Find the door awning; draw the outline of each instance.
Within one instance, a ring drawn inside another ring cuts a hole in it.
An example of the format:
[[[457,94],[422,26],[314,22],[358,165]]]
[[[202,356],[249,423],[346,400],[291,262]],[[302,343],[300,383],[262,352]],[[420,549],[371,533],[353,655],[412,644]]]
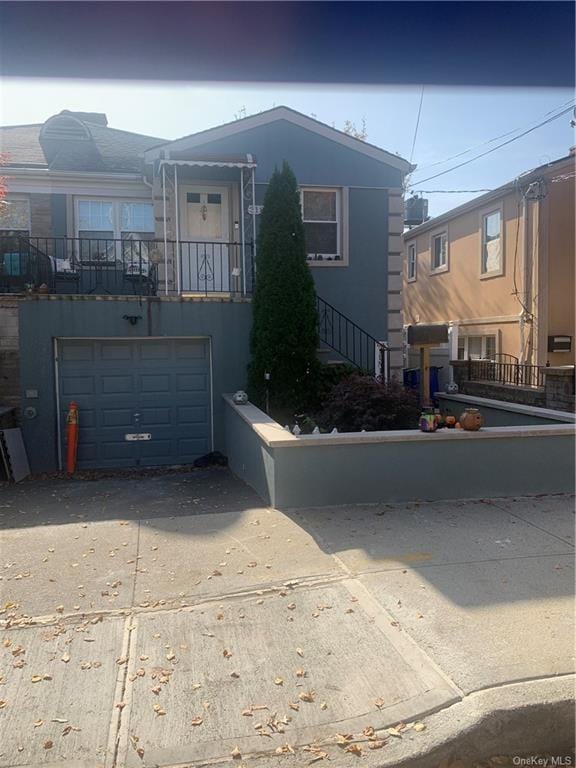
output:
[[[237,168],[257,168],[256,158],[252,154],[248,154],[225,156],[211,156],[207,155],[195,157],[188,157],[184,159],[164,159],[160,160],[159,167],[166,166],[206,167]]]

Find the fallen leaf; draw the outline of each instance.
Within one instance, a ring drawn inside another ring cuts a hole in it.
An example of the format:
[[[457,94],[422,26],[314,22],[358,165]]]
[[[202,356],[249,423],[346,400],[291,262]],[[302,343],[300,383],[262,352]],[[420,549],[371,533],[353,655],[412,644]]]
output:
[[[307,691],[305,692],[301,692],[298,697],[301,701],[310,703],[314,702],[315,696],[315,695],[314,691]]]
[[[424,723],[418,722],[414,725],[413,729],[414,731],[419,732],[426,730],[426,726]]]
[[[321,711],[322,710],[326,710],[328,707],[327,703],[326,702],[322,702],[320,706]]]
[[[136,751],[138,755],[142,760],[144,756],[144,749],[142,748],[137,748]]]
[[[346,747],[344,751],[350,753],[357,755],[355,756],[360,756],[363,754],[362,749],[358,744],[354,743]]]
[[[293,748],[288,744],[284,744],[284,745],[277,747],[275,751],[276,754],[295,754],[295,752]]]
[[[53,746],[53,741],[49,740],[48,739],[45,743],[44,741],[43,748],[46,750],[48,750],[52,748]]]
[[[306,677],[306,671],[302,668],[298,668],[296,671],[296,676],[301,678]]]
[[[296,608],[296,604],[294,603],[292,603],[287,606],[288,610],[294,610]]]
[[[176,655],[172,652],[171,652],[166,655],[166,659],[169,661],[171,661],[175,659],[176,657]]]
[[[241,758],[241,752],[238,746],[236,746],[230,753],[233,758],[237,759]]]
[[[68,663],[70,660],[70,656],[69,654],[65,654],[61,657],[61,661],[65,663]]]
[[[283,685],[284,681],[283,678],[279,677],[276,677],[274,680],[275,685]]]
[[[289,702],[288,706],[292,709],[296,711],[299,711],[299,704],[294,702]]]
[[[301,657],[305,656],[304,655],[304,651],[300,648],[296,648],[296,653]]]
[[[373,727],[371,726],[367,726],[367,727],[363,729],[362,734],[367,737],[369,738],[373,736],[374,736],[375,731]]]
[[[31,677],[31,682],[34,683],[40,682],[43,679],[41,675],[35,675]]]
[[[376,739],[375,740],[369,741],[368,746],[369,749],[374,750],[380,749],[386,745],[388,741],[384,740]]]
[[[374,703],[378,709],[382,709],[385,705],[385,703],[384,699],[380,698],[377,698]]]
[[[158,717],[166,714],[166,712],[159,704],[155,704],[153,707],[154,710]]]
[[[191,721],[191,725],[194,726],[198,726],[202,724],[203,722],[203,718],[199,717],[194,717]]]
[[[55,718],[51,720],[51,722],[63,724],[68,722],[68,720],[64,718]]]
[[[41,718],[33,723],[34,727],[41,727],[43,724],[44,722]]]
[[[141,661],[145,661],[149,659],[149,656],[144,654],[143,654],[139,656],[139,658]]]
[[[225,659],[231,658],[233,654],[229,651],[226,649],[223,650],[223,655]]]
[[[354,735],[350,734],[345,734],[337,733],[336,736],[336,743],[342,745],[348,744],[348,743],[352,741]]]
[[[403,738],[400,732],[397,728],[393,727],[389,727],[391,728],[386,729],[388,734],[395,737],[399,738]]]

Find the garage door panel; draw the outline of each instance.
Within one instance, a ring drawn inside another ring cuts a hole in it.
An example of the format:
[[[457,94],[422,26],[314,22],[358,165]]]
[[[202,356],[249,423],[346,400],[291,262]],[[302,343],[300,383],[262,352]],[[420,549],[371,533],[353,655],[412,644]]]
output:
[[[197,424],[195,423],[207,424],[209,416],[208,408],[203,405],[187,405],[178,407],[177,412],[177,420],[179,425],[188,424]]]
[[[92,395],[95,394],[96,388],[95,380],[93,376],[70,376],[63,379],[61,389],[62,394],[70,397],[74,396],[78,397],[84,394]]]
[[[169,394],[171,390],[171,377],[167,374],[143,374],[138,377],[138,391],[145,393],[164,393]]]
[[[129,408],[114,409],[108,408],[103,408],[100,412],[100,417],[99,422],[102,427],[131,427],[133,423],[133,409]]]
[[[207,392],[208,388],[208,379],[207,375],[199,373],[193,374],[178,374],[176,380],[176,386],[177,392]]]
[[[114,340],[110,341],[65,340],[59,343],[60,402],[63,450],[65,456],[65,420],[70,400],[78,402],[80,422],[78,468],[147,466],[190,463],[211,450],[210,365],[209,341],[196,339]],[[151,440],[126,440],[126,434],[150,434]]]
[[[100,342],[98,346],[99,350],[99,355],[102,361],[127,362],[131,362],[134,356],[133,345],[128,344],[125,342]]]
[[[134,383],[133,376],[129,375],[102,375],[100,379],[101,385],[101,390],[102,394],[132,394],[134,391]]]
[[[183,360],[192,360],[196,358],[206,360],[208,356],[208,343],[203,340],[177,340],[174,342],[175,348],[176,358]]]

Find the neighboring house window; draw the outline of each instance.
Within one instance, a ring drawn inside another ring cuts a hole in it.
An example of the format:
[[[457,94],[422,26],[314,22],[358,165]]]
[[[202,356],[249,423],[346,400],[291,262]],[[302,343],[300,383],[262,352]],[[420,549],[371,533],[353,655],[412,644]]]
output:
[[[309,261],[342,261],[341,234],[341,200],[340,189],[329,189],[311,188],[301,190],[301,196],[302,214],[305,232],[307,254]]]
[[[407,280],[416,280],[416,263],[416,244],[412,244],[408,246]]]
[[[469,359],[476,360],[481,359],[494,360],[496,352],[496,335],[478,336],[463,336],[459,335],[458,342],[458,360],[465,360]]]
[[[0,231],[5,235],[8,233],[26,236],[30,235],[30,205],[28,199],[7,199],[2,203],[0,203]]]
[[[93,200],[79,200],[77,204],[77,232],[80,239],[80,255],[82,260],[115,261],[122,256],[123,260],[148,260],[148,250],[146,245],[142,245],[141,241],[154,239],[155,226],[152,203],[138,202]],[[125,241],[120,252],[118,240]]]
[[[447,232],[442,232],[432,237],[432,270],[438,270],[447,266]]]
[[[500,209],[486,214],[482,218],[482,257],[481,270],[483,274],[488,274],[494,272],[501,272],[502,268],[502,235],[501,231],[502,225]]]

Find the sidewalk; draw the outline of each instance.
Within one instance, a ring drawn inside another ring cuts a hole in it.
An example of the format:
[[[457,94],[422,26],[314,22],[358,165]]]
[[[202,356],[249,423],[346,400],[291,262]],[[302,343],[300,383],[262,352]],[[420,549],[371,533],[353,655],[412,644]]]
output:
[[[0,491],[1,615],[6,627],[0,663],[0,766],[192,766],[214,762],[262,768],[328,763],[339,766],[436,765],[448,757],[485,757],[507,751],[569,749],[573,679],[573,499],[568,496],[303,510],[288,514],[265,508],[248,488],[221,470],[126,479],[110,478],[88,482],[52,480],[5,487]]]

